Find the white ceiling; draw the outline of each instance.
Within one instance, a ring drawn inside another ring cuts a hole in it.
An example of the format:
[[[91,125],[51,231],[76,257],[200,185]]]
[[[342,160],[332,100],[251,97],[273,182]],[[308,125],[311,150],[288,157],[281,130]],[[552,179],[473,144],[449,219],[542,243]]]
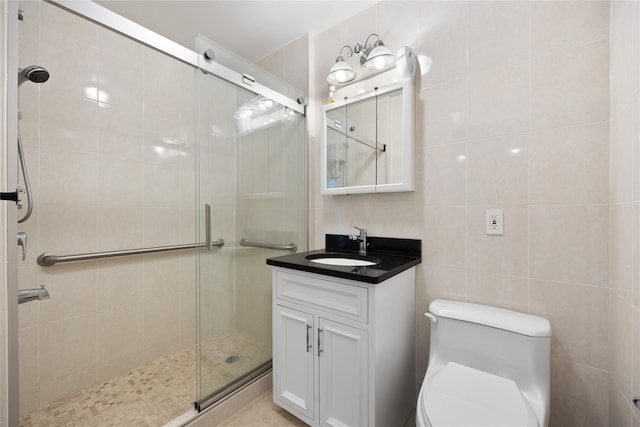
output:
[[[319,33],[375,4],[378,1],[251,1],[237,0],[233,1],[191,0],[96,0],[99,4],[192,50],[195,46],[195,37],[200,33],[245,58],[255,62],[307,33]]]

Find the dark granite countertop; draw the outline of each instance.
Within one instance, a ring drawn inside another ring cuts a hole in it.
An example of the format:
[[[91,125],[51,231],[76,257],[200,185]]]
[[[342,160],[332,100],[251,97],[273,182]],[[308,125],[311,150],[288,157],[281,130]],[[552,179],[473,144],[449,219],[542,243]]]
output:
[[[367,256],[379,259],[379,263],[375,265],[362,267],[330,265],[315,263],[306,258],[310,255],[329,255],[338,254],[347,257],[358,256],[358,242],[350,240],[348,235],[339,235],[327,234],[325,240],[325,249],[315,250],[288,255],[270,258],[266,261],[268,265],[275,266],[357,281],[375,284],[382,282],[420,263],[421,259],[421,240],[388,238],[369,236],[367,238],[368,245]]]

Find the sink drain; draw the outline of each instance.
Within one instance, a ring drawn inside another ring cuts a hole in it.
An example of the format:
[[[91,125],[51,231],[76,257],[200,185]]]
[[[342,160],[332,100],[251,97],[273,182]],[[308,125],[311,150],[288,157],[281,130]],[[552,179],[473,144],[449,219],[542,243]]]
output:
[[[229,363],[228,364],[237,362],[239,360],[239,356],[235,355],[231,355],[233,356],[230,356],[225,359],[225,363]]]

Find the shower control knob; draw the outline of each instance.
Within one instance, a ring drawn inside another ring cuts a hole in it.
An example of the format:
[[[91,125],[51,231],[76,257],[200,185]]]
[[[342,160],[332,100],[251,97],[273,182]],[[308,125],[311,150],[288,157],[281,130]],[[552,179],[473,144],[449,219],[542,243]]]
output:
[[[26,258],[27,238],[27,234],[24,232],[18,232],[17,235],[17,242],[18,246],[21,246],[22,250],[22,260],[24,261]]]

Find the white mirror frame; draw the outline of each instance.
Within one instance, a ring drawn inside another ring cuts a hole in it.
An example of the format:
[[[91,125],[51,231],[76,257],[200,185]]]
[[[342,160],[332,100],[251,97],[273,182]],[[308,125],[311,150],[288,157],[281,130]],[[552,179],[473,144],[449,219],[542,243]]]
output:
[[[414,110],[414,91],[412,79],[407,79],[376,89],[378,90],[368,92],[330,104],[322,106],[322,133],[321,156],[321,195],[338,195],[395,192],[405,192],[414,191],[414,128],[413,124]],[[346,106],[360,101],[389,93],[402,88],[402,129],[403,137],[401,143],[403,147],[403,154],[402,177],[401,182],[378,185],[374,184],[368,185],[327,188],[327,113],[332,110]]]

